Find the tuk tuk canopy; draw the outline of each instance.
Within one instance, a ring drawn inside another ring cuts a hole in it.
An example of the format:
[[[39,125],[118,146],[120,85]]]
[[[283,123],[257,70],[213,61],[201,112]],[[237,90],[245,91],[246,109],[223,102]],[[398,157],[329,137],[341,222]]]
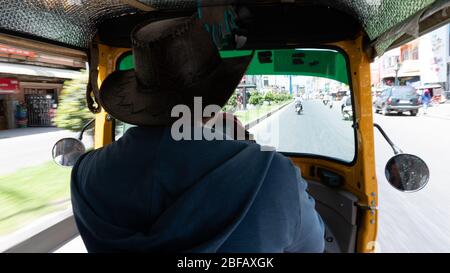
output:
[[[308,76],[325,78],[337,81],[349,85],[349,80],[347,70],[347,64],[344,55],[335,50],[319,49],[321,50],[311,49],[279,49],[275,50],[256,50],[252,60],[246,72],[246,75],[275,75]],[[252,54],[252,51],[221,51],[220,53],[222,58],[242,56]]]
[[[284,1],[280,0],[174,0],[13,0],[0,0],[0,31],[7,34],[28,37],[80,49],[87,49],[90,42],[102,24],[106,21],[121,17],[146,14],[145,18],[158,17],[182,10],[189,11],[195,11],[198,5],[207,6],[230,4],[235,4],[251,6],[294,5],[303,8],[312,7],[319,12],[314,15],[317,20],[308,25],[302,24],[297,28],[307,28],[318,24],[320,28],[333,28],[333,21],[327,21],[327,25],[320,25],[320,20],[328,20],[326,12],[331,9],[337,11],[337,16],[333,20],[337,23],[342,21],[346,17],[358,23],[361,29],[367,36],[367,49],[373,57],[381,54],[395,44],[415,37],[449,21],[450,17],[450,1],[446,0],[303,0]],[[277,24],[278,16],[270,24]],[[270,21],[272,18],[264,18]]]

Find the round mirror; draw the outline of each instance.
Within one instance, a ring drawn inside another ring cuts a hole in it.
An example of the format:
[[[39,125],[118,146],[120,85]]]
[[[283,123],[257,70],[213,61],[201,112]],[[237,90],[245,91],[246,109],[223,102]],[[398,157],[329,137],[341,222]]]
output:
[[[409,154],[398,154],[390,159],[387,163],[385,169],[385,174],[388,181],[393,187],[403,192],[414,192],[420,190],[428,183],[429,177],[429,171],[428,167],[424,161],[420,158],[416,156]]]
[[[52,155],[53,159],[58,165],[65,166],[74,166],[80,156],[84,154],[86,150],[84,144],[79,140],[75,138],[65,138],[58,141],[54,146],[52,151]]]

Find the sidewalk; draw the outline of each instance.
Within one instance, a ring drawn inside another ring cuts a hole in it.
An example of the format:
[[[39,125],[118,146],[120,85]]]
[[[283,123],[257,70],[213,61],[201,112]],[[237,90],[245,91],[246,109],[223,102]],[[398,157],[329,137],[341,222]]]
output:
[[[285,103],[284,103],[273,109],[267,113],[253,120],[252,120],[245,124],[245,129],[247,130],[251,128],[264,120],[277,112],[286,106],[292,103],[293,103],[293,101],[289,101]]]
[[[56,128],[44,128],[23,128],[0,131],[0,176],[15,172],[21,168],[35,166],[52,160],[52,149],[55,143],[62,138],[71,137],[77,137],[78,133]],[[93,145],[93,136],[84,136],[83,141],[87,148],[94,146]]]
[[[448,101],[448,102],[431,107],[429,107],[426,115],[424,115],[422,116],[437,118],[445,119],[449,119],[450,121],[450,101]]]
[[[29,127],[25,128],[20,128],[4,130],[0,130],[0,139],[18,137],[27,136],[37,134],[47,133],[54,132],[63,131],[65,130],[53,127]]]

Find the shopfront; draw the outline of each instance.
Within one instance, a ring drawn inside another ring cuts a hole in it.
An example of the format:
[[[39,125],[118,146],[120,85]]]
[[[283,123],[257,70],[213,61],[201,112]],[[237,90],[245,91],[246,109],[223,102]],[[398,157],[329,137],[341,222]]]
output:
[[[80,69],[86,69],[86,57],[84,52],[63,48],[25,39],[0,34],[0,130],[28,127],[44,127],[53,126],[52,121],[58,105],[59,96],[65,81],[80,77]]]
[[[54,126],[52,120],[55,114],[58,104],[59,96],[66,81],[80,76],[79,71],[40,67],[28,65],[24,65],[0,63],[0,130],[28,127],[49,127]],[[9,75],[7,71],[14,73]]]
[[[0,130],[6,130],[4,129],[14,128],[14,105],[12,104],[13,98],[16,95],[20,92],[19,87],[19,81],[15,78],[0,78]]]
[[[46,127],[53,126],[52,119],[53,119],[55,110],[57,106],[59,94],[62,88],[63,84],[51,84],[41,83],[25,82],[21,84],[21,91],[23,94],[23,101],[25,104],[27,112],[27,127]]]

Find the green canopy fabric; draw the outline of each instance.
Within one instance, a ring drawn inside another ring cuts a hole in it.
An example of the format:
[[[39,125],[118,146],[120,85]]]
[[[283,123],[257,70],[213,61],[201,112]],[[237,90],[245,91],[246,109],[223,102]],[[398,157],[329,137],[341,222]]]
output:
[[[321,49],[280,49],[276,50],[256,50],[252,60],[246,73],[248,75],[284,75],[309,76],[326,78],[349,84],[348,74],[346,60],[343,54],[335,50]],[[246,50],[238,51],[221,51],[222,58],[250,55],[253,52]]]
[[[280,75],[303,76],[311,76],[332,79],[348,85],[349,84],[346,60],[343,54],[335,50],[319,49],[281,49],[277,50],[260,50],[256,51],[245,75]],[[128,54],[118,60],[118,69],[123,70],[134,69],[133,55]],[[235,51],[220,51],[221,57],[226,58],[251,55],[253,51],[245,50],[237,50]],[[271,57],[262,62],[260,56],[267,56]]]

